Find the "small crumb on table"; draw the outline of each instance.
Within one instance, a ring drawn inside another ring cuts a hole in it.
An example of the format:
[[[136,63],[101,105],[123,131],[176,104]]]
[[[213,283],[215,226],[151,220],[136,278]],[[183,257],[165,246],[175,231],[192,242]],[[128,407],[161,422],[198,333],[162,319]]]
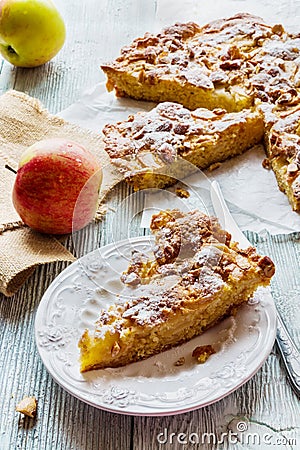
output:
[[[212,354],[217,353],[211,345],[205,345],[203,346],[199,346],[194,349],[192,353],[192,356],[196,358],[198,362],[198,363],[202,364],[206,362],[206,361]]]
[[[17,404],[16,409],[16,411],[21,413],[32,418],[36,416],[37,406],[37,401],[35,397],[25,397]]]
[[[104,218],[107,213],[108,208],[104,205],[100,205],[95,214],[94,219],[95,223],[97,223],[102,222]],[[112,207],[111,209],[113,209]]]

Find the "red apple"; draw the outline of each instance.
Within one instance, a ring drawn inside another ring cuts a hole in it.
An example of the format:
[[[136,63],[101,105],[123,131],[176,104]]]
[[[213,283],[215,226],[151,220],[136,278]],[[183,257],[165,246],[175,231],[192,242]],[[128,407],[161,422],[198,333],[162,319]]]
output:
[[[95,157],[80,144],[64,139],[57,138],[39,141],[27,149],[21,156],[13,190],[13,203],[23,222],[33,229],[43,233],[54,234],[65,234],[81,229],[92,220],[96,211],[99,191],[102,178],[101,168]],[[76,205],[76,214],[73,213]]]

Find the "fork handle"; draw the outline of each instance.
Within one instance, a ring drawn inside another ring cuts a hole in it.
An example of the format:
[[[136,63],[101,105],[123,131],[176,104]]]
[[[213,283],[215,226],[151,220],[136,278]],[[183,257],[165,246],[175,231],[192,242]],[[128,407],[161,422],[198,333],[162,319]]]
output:
[[[277,329],[276,342],[279,350],[292,386],[296,394],[300,397],[300,353],[297,349],[279,313],[277,315]]]

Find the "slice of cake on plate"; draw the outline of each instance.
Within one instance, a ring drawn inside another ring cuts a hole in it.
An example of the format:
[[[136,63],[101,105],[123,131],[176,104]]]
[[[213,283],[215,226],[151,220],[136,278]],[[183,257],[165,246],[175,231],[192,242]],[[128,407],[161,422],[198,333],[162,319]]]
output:
[[[182,343],[202,333],[222,319],[232,313],[252,296],[258,286],[267,286],[274,273],[274,265],[270,258],[259,256],[253,247],[241,251],[237,244],[231,241],[230,234],[222,230],[216,218],[209,217],[197,210],[186,213],[175,210],[167,210],[152,217],[151,229],[155,237],[155,247],[152,257],[138,253],[134,255],[127,271],[122,276],[122,281],[128,285],[126,297],[122,298],[122,293],[117,301],[106,310],[102,310],[93,330],[85,330],[79,342],[81,371],[110,367],[116,367],[140,360]],[[128,288],[132,295],[128,297]]]
[[[171,183],[173,179],[181,180],[188,174],[197,168],[204,169],[213,164],[242,153],[262,140],[264,129],[263,117],[260,111],[251,109],[244,110],[236,113],[228,113],[223,109],[216,109],[212,111],[202,108],[191,111],[176,103],[164,102],[148,112],[140,112],[129,117],[127,121],[106,125],[103,131],[104,135],[105,149],[109,155],[112,163],[134,187],[135,190],[149,188],[162,188]]]

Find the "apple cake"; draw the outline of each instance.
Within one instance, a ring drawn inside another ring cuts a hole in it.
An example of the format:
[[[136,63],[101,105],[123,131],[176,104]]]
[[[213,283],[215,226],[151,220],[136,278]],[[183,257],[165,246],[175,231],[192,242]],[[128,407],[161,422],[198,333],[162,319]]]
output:
[[[93,330],[85,330],[79,342],[81,371],[120,366],[146,358],[187,341],[203,332],[233,312],[250,298],[258,287],[268,285],[275,271],[273,262],[266,256],[259,256],[252,247],[242,251],[231,239],[231,235],[221,228],[216,218],[208,216],[197,210],[184,213],[177,210],[167,210],[153,216],[151,226],[155,239],[155,244],[152,256],[135,253],[127,271],[122,275],[126,297],[121,293],[117,301],[106,310],[102,310]]]
[[[190,127],[178,134],[168,130],[170,140],[164,143],[156,137],[168,137],[146,120],[157,119],[163,105],[148,115],[143,113],[130,118],[122,124],[110,125],[104,128],[106,148],[112,160],[134,185],[135,189],[147,187],[163,187],[175,179],[179,179],[191,170],[191,165],[184,163],[180,157],[202,169],[214,163],[239,153],[256,143],[262,135],[261,128],[265,128],[266,150],[270,158],[270,164],[275,173],[280,189],[286,193],[294,210],[300,211],[298,172],[300,165],[296,150],[291,152],[291,146],[298,142],[297,126],[280,136],[284,123],[289,120],[282,115],[297,117],[294,112],[300,103],[300,37],[287,32],[281,24],[269,25],[260,18],[244,12],[229,18],[217,20],[201,27],[195,23],[177,23],[156,34],[146,33],[144,37],[135,39],[129,46],[123,48],[120,55],[115,61],[101,66],[107,77],[107,89],[115,91],[117,95],[159,102],[177,102],[191,110],[190,117],[196,121],[195,114],[201,114],[200,120],[205,121],[202,132],[199,126],[194,134]],[[271,129],[263,113],[264,125],[258,111],[266,111],[270,107],[275,120]],[[218,129],[218,125],[225,125],[227,117],[223,110],[230,114],[228,118],[234,125]],[[172,164],[163,165],[164,177],[157,175],[162,169],[163,159],[172,159]],[[164,119],[165,127],[170,127],[170,117]],[[176,119],[186,126],[186,116]],[[213,111],[205,113],[204,108]],[[253,135],[249,129],[253,126]]]
[[[269,26],[261,18],[245,13],[241,13],[227,19],[216,20],[202,27],[193,22],[185,23],[178,23],[163,30],[157,34],[146,33],[144,37],[135,39],[132,44],[123,48],[119,57],[114,61],[101,66],[107,77],[107,87],[109,91],[115,89],[117,96],[125,96],[158,102],[175,101],[192,110],[201,107],[210,109],[223,108],[229,112],[238,111],[252,106],[257,98],[278,105],[299,101],[299,62],[300,38],[287,33],[281,25]]]
[[[163,102],[149,112],[140,112],[129,117],[127,121],[107,125],[103,128],[105,148],[111,159],[112,164],[121,172],[127,181],[133,185],[135,190],[149,188],[162,188],[171,183],[172,179],[179,180],[183,179],[186,175],[195,170],[195,166],[201,169],[205,169],[215,163],[239,154],[261,141],[264,131],[264,123],[262,114],[258,110],[248,109],[234,113],[228,113],[223,109],[210,110],[201,108],[191,111],[176,103],[168,102]]]

